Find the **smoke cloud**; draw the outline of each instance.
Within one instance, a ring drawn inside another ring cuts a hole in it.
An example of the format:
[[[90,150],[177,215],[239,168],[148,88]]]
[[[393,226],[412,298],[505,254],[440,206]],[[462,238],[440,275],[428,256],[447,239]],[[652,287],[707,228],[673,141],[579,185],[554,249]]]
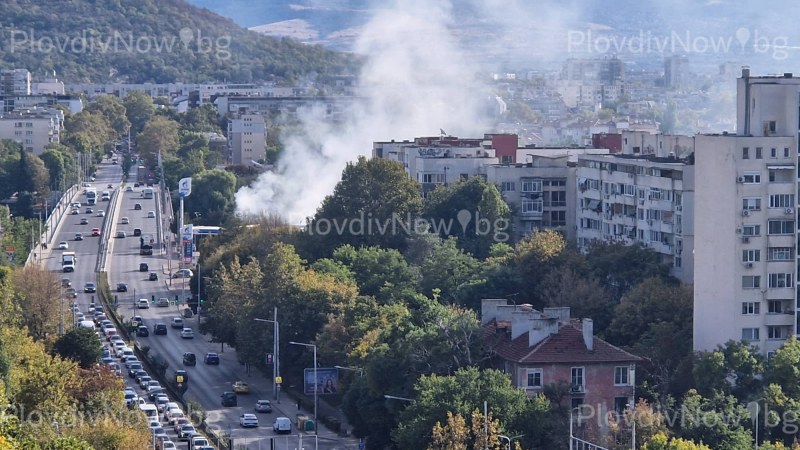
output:
[[[451,134],[473,135],[487,130],[488,120],[483,116],[485,99],[489,92],[477,80],[478,64],[468,58],[456,39],[448,30],[452,16],[450,3],[421,0],[396,0],[392,6],[376,11],[359,36],[353,51],[367,58],[359,77],[359,98],[353,106],[349,119],[344,124],[331,124],[323,119],[323,111],[313,109],[301,113],[302,130],[284,138],[285,150],[274,172],[265,173],[249,187],[242,188],[236,195],[238,212],[245,215],[277,214],[296,224],[303,223],[333,190],[346,164],[355,161],[359,155],[371,156],[372,142],[393,139],[407,139],[417,136],[438,135],[441,128]]]

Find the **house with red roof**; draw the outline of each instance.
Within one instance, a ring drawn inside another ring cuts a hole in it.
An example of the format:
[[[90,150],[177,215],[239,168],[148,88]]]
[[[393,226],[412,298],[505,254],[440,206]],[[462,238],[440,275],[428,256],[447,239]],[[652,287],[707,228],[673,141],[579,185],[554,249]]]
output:
[[[509,305],[507,299],[482,299],[481,319],[486,345],[494,354],[498,368],[504,370],[511,378],[513,384],[531,395],[541,393],[547,385],[564,385],[568,390],[569,407],[576,408],[581,406],[596,414],[605,415],[611,411],[621,412],[628,404],[633,404],[636,363],[642,359],[594,336],[592,319],[571,319],[569,307],[547,308],[539,311],[528,305]]]

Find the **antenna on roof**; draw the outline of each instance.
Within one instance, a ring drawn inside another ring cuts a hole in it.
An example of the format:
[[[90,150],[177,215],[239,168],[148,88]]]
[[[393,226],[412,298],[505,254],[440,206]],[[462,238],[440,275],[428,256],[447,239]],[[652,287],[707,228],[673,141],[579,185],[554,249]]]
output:
[[[516,295],[517,297],[520,293],[518,291],[517,293],[509,294],[503,297],[507,298],[511,297],[510,299],[515,307],[516,305]]]

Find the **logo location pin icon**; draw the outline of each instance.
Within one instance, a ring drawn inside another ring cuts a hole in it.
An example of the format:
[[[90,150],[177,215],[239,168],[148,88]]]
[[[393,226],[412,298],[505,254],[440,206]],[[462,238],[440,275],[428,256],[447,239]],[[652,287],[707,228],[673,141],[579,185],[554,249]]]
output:
[[[179,38],[184,45],[188,50],[190,44],[194,38],[194,31],[188,27],[183,27],[179,32]]]
[[[471,213],[465,209],[461,209],[457,214],[457,219],[460,224],[462,228],[462,234],[466,235],[467,226],[471,220]]]
[[[744,52],[745,45],[746,45],[750,38],[751,34],[748,28],[741,27],[735,31],[735,36],[741,47]]]

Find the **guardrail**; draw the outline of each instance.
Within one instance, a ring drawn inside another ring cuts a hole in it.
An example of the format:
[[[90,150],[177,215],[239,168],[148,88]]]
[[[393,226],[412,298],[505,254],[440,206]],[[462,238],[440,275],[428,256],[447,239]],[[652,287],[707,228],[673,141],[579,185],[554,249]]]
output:
[[[113,238],[110,234],[110,232],[113,222],[114,213],[118,205],[117,204],[123,189],[115,189],[109,202],[108,210],[104,218],[103,228],[101,234],[96,268],[96,272],[104,272],[106,260],[109,252],[109,241]]]
[[[48,215],[44,225],[45,231],[43,235],[39,237],[39,242],[30,250],[25,262],[25,266],[30,265],[35,258],[33,257],[34,253],[41,252],[41,243],[47,242],[48,246],[52,246],[52,241],[55,236],[55,232],[61,221],[66,214],[70,202],[72,198],[78,190],[78,184],[69,187],[62,195],[58,202],[49,210],[50,214]]]

